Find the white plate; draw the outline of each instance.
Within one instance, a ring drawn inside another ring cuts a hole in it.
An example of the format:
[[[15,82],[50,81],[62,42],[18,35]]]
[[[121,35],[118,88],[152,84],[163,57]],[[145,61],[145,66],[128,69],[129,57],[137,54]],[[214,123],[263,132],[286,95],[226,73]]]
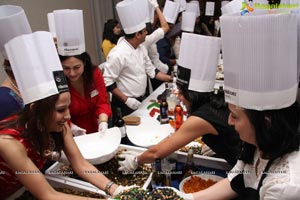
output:
[[[107,129],[106,134],[102,135],[98,132],[90,134],[74,137],[74,139],[81,153],[86,160],[93,164],[100,164],[106,162],[112,158],[116,153],[120,144],[121,140],[121,133],[119,129],[120,128],[115,127],[113,128]],[[62,153],[62,158],[61,156],[60,162],[69,163],[64,153]]]
[[[214,181],[218,181],[217,182],[225,178],[223,178],[223,177],[215,175],[209,174],[196,174],[192,176],[197,176],[201,178],[202,179],[206,180],[210,179]],[[179,190],[182,192],[184,192],[183,187],[184,183],[190,179],[192,177],[190,176],[188,177],[187,177],[180,182],[179,186]]]
[[[143,116],[141,118],[141,123],[137,126],[126,126],[127,134],[128,137],[130,141],[134,144],[138,146],[145,147],[150,147],[157,144],[158,143],[169,135],[174,132],[174,130],[169,123],[167,124],[160,124],[160,122],[154,118]]]

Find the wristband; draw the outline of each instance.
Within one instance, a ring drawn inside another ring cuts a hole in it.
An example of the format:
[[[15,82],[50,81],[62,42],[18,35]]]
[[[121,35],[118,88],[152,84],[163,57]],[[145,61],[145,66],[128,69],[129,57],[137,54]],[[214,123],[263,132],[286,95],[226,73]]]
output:
[[[109,193],[110,189],[114,183],[113,181],[109,181],[106,185],[104,190],[107,194],[111,194]]]

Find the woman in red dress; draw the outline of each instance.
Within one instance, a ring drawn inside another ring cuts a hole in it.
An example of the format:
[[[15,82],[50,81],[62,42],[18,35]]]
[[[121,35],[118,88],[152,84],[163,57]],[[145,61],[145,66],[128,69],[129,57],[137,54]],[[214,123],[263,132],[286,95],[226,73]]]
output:
[[[70,108],[71,118],[71,122],[76,125],[86,130],[87,133],[100,132],[105,132],[108,126],[108,120],[111,115],[111,111],[110,104],[108,100],[106,89],[103,77],[101,72],[99,68],[92,64],[90,57],[88,53],[85,52],[79,55],[69,56],[60,56],[65,76],[67,77],[71,95],[71,103]]]

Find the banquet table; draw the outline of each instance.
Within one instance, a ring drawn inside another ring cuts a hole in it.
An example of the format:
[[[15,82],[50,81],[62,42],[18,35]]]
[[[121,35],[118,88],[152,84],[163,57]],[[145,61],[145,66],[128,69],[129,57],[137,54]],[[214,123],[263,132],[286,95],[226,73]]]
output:
[[[127,125],[126,129],[128,138],[134,145],[139,147],[148,148],[158,143],[165,138],[174,133],[174,128],[169,124],[160,124],[160,121],[158,119],[159,113],[159,109],[157,101],[157,96],[163,93],[165,89],[165,85],[163,84],[159,87],[144,100],[137,110],[129,115],[135,116],[139,116],[141,119],[141,123],[138,125]],[[223,159],[215,157],[204,156],[200,155],[194,155],[195,163],[205,167],[213,167],[211,168],[226,170],[232,167]],[[187,154],[178,150],[171,155],[177,160],[185,162]],[[219,88],[219,85],[214,86]],[[218,84],[223,84],[219,82]]]

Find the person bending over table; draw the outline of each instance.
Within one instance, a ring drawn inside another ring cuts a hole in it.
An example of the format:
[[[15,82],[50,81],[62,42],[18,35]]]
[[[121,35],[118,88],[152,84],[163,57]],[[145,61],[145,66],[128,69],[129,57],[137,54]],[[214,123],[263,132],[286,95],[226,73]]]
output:
[[[90,133],[99,132],[104,134],[108,127],[108,122],[109,118],[112,114],[110,106],[110,102],[108,101],[106,88],[105,85],[101,70],[93,64],[89,55],[86,51],[78,55],[68,56],[59,56],[63,67],[64,73],[67,78],[69,86],[72,99],[70,107],[71,118],[71,122],[81,128],[86,130],[86,133]]]
[[[40,171],[48,157],[58,161],[62,149],[63,150],[76,174],[97,187],[103,190],[109,195],[115,195],[127,187],[117,185],[100,173],[86,173],[99,171],[93,165],[84,159],[73,138],[68,122],[70,115],[69,107],[71,102],[71,97],[65,76],[50,33],[48,32],[34,32],[36,33],[19,36],[8,42],[6,48],[17,82],[20,83],[20,91],[24,101],[25,107],[19,114],[5,119],[0,122],[0,170],[1,174],[0,181],[0,199],[4,199],[11,195],[24,185],[37,199],[87,199],[87,198],[72,196],[54,190]],[[35,51],[28,51],[27,45],[32,45]],[[32,79],[32,74],[41,74]],[[48,57],[53,58],[46,61],[42,59]],[[36,61],[32,65],[32,59]]]
[[[227,120],[229,115],[229,111],[224,100],[224,95],[222,89],[217,92],[213,92],[216,74],[216,69],[221,43],[220,39],[214,37],[202,36],[190,33],[183,33],[178,67],[178,76],[176,80],[178,88],[178,97],[186,107],[189,117],[175,133],[153,146],[143,153],[139,155],[133,154],[130,152],[125,152],[119,156],[126,159],[119,162],[120,165],[119,170],[135,170],[139,164],[142,164],[154,162],[156,158],[163,158],[191,142],[197,138],[202,137],[203,142],[215,152],[217,156],[223,158],[232,166],[236,164],[240,150],[241,142],[233,127],[227,124]],[[212,55],[207,64],[204,58],[208,55],[204,52],[208,52]],[[204,48],[196,48],[201,45]],[[190,73],[190,77],[185,75]],[[198,84],[188,84],[193,82]],[[192,60],[188,59],[192,56]]]
[[[229,105],[230,115],[228,120],[229,124],[234,126],[244,144],[241,156],[232,170],[228,173],[228,177],[224,179],[207,189],[194,193],[191,199],[204,199],[208,200],[219,199],[264,200],[278,199],[291,200],[299,199],[300,191],[300,153],[299,149],[300,141],[300,134],[298,128],[300,121],[300,108],[296,100],[298,80],[297,73],[297,46],[291,49],[292,44],[297,38],[297,21],[294,15],[287,15],[283,16],[279,14],[270,15],[257,16],[256,23],[252,23],[253,17],[249,15],[245,16],[233,17],[228,15],[221,18],[224,59],[234,61],[227,65],[224,61],[224,71],[227,80],[231,80],[234,82],[225,82],[226,94],[225,98]],[[252,38],[260,38],[262,34],[267,35],[269,40],[276,41],[271,48],[266,40],[254,43],[250,41],[238,46],[235,42],[249,35],[249,30],[260,30],[252,32]],[[278,38],[278,34],[273,32],[273,28],[288,29],[293,30],[286,47],[282,47],[281,41],[288,36],[284,34]],[[241,64],[239,59],[244,52],[255,52],[246,59],[257,61]],[[265,48],[275,49],[275,53],[271,53],[266,56],[258,56],[267,50]],[[261,27],[268,23],[268,27],[261,32]],[[270,73],[261,73],[263,70]],[[277,76],[283,73],[285,76]],[[231,33],[239,33],[234,35]]]
[[[125,161],[120,161],[120,171],[126,170],[131,171],[136,169],[140,165],[154,162],[156,158],[164,158],[194,140],[202,136],[202,141],[215,152],[217,157],[223,158],[232,166],[234,166],[238,158],[241,148],[241,142],[236,132],[233,127],[227,124],[227,120],[229,115],[229,111],[224,101],[224,94],[221,90],[218,94],[210,93],[203,93],[192,91],[188,91],[179,89],[179,93],[178,96],[183,103],[185,105],[190,116],[187,119],[175,133],[161,141],[160,143],[151,147],[140,155],[134,153],[128,152],[123,153],[120,157],[125,157]]]

